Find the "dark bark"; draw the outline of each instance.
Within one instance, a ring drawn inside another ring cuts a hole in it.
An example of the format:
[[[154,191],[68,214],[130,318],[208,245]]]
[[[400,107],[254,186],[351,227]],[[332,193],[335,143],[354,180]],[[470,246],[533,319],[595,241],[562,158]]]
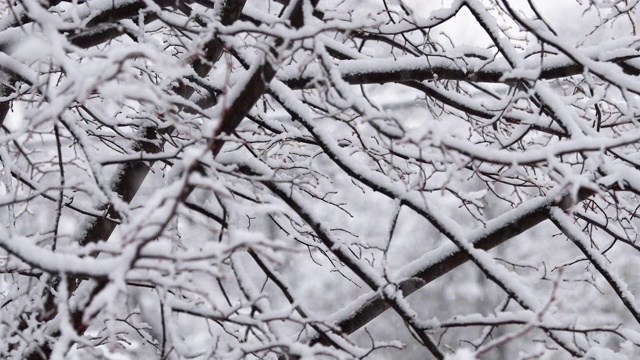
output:
[[[548,199],[534,211],[526,213],[521,217],[510,222],[503,222],[490,233],[473,241],[474,247],[487,251],[512,239],[539,224],[549,219],[549,211],[554,206],[559,206],[564,209],[568,209],[574,204],[569,195],[561,199]],[[404,296],[408,296],[435,280],[471,260],[460,249],[456,249],[439,261],[411,275],[399,284]],[[336,325],[340,327],[345,333],[351,334],[374,319],[388,309],[389,305],[379,296],[375,296],[348,317],[338,321]],[[593,195],[593,191],[582,188],[579,193],[577,200],[582,201]]]

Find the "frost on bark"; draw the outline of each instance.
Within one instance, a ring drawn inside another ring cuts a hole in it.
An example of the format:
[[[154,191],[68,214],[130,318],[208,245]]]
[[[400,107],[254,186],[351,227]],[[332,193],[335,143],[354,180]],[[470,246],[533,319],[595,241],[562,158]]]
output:
[[[552,9],[545,1],[459,0],[435,4],[420,1],[286,0],[154,0],[10,0],[0,3],[0,272],[0,357],[10,359],[103,358],[107,359],[362,358],[558,358],[635,359],[640,353],[640,320],[637,236],[639,193],[640,39],[636,33],[637,1],[569,1]]]

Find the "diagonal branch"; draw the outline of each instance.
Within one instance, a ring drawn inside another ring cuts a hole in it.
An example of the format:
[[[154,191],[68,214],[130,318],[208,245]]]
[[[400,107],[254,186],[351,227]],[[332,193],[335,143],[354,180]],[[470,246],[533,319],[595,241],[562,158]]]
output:
[[[635,304],[635,299],[632,293],[628,289],[628,285],[613,272],[609,268],[608,261],[602,254],[591,247],[590,241],[586,236],[574,223],[573,218],[566,214],[561,208],[553,207],[551,211],[550,219],[580,250],[590,262],[598,271],[612,288],[618,297],[629,311],[636,321],[640,324],[640,311]]]
[[[540,199],[534,199],[507,213],[487,223],[487,227],[476,230],[469,235],[469,241],[476,249],[489,250],[521,234],[548,219],[550,209],[554,206],[559,206],[563,209],[569,209],[575,202],[569,194],[562,197],[550,196]],[[469,261],[469,257],[453,244],[448,244],[431,252],[400,270],[398,276],[405,279],[398,284],[404,296],[408,296],[428,284]],[[359,304],[354,311],[354,304],[351,304],[332,316],[338,326],[346,333],[354,332],[386,311],[389,307],[378,294],[371,293],[358,300]],[[583,188],[579,192],[575,201],[580,202],[593,195],[593,191]]]

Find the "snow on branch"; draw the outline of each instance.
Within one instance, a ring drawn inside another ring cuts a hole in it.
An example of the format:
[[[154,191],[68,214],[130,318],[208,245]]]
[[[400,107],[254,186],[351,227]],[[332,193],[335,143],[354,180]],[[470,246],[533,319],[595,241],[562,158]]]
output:
[[[636,359],[640,353],[637,269],[640,183],[640,60],[636,2],[519,2],[508,0],[455,0],[445,4],[412,0],[145,1],[137,0],[0,0],[0,353],[0,358],[211,359],[265,358],[269,359],[458,358],[555,358]]]

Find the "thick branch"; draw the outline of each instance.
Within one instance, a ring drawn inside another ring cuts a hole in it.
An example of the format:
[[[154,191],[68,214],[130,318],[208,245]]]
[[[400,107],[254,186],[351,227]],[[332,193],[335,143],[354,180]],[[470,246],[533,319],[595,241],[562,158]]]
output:
[[[487,229],[483,228],[471,234],[468,239],[477,249],[489,250],[521,234],[548,219],[550,209],[557,205],[564,209],[571,207],[574,203],[570,195],[565,195],[562,199],[551,197],[535,200],[534,204],[528,203],[516,209],[493,220],[487,224]],[[459,249],[453,245],[446,245],[427,254],[420,259],[404,268],[400,273],[406,280],[401,281],[399,286],[405,296],[409,295],[428,284],[467,262],[469,258]],[[345,333],[352,333],[368,323],[388,309],[389,305],[377,294],[373,294],[364,300],[358,309],[346,314],[339,313],[334,315],[337,324]],[[593,195],[593,191],[583,188],[578,194],[576,201],[581,201]]]
[[[426,58],[375,59],[341,60],[336,62],[335,68],[340,74],[343,80],[351,84],[376,84],[411,81],[444,80],[496,83],[508,84],[517,82],[519,77],[511,74],[511,67],[503,60],[498,59],[478,69],[459,65],[470,61],[475,63],[478,59],[453,59],[442,55]],[[584,66],[563,56],[550,56],[542,66],[536,79],[555,79],[582,74],[584,70]],[[296,64],[278,73],[277,78],[293,89],[313,88],[313,80],[317,79],[320,71],[317,66],[310,66],[300,76]],[[623,70],[630,75],[640,75],[640,69],[627,62],[633,57],[623,56],[607,59],[608,63],[620,64]],[[531,59],[527,68],[536,72],[540,65],[540,59]]]

